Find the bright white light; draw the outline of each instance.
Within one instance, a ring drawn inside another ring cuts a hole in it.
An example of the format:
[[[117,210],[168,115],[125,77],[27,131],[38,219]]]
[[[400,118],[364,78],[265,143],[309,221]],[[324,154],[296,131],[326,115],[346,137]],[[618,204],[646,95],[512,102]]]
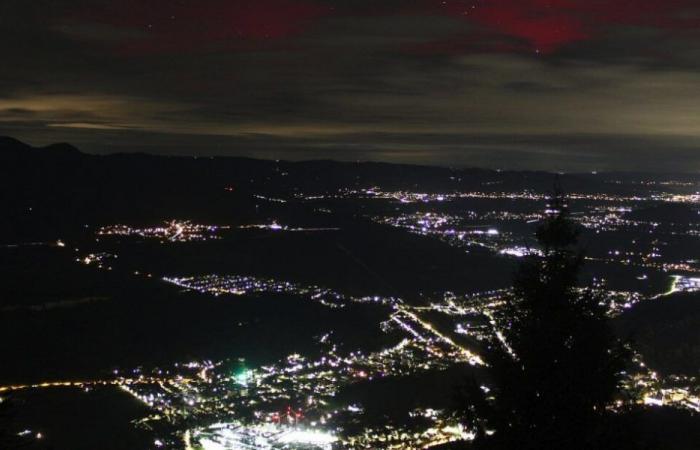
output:
[[[516,247],[512,248],[501,249],[500,253],[503,254],[518,257],[522,257],[526,255],[527,254],[527,250],[522,248]]]
[[[278,442],[285,443],[310,444],[322,446],[323,445],[329,445],[338,439],[327,433],[316,431],[295,430],[281,436]]]
[[[508,255],[516,257],[521,257],[533,254],[542,256],[542,251],[538,249],[534,249],[525,247],[510,247],[506,248],[500,250],[499,253],[504,255]]]
[[[231,447],[229,447],[209,439],[202,439],[200,442],[200,446],[205,450],[226,450]]]
[[[252,442],[256,448],[264,449],[296,447],[297,445],[316,448],[320,450],[330,450],[332,443],[337,441],[336,437],[328,433],[318,431],[294,429],[268,423],[249,426],[242,426],[238,424],[216,424],[203,431],[198,438],[200,447],[204,450],[231,450],[243,448],[250,448]]]
[[[643,400],[645,405],[658,406],[663,406],[663,401],[664,400],[649,396],[645,396]]]

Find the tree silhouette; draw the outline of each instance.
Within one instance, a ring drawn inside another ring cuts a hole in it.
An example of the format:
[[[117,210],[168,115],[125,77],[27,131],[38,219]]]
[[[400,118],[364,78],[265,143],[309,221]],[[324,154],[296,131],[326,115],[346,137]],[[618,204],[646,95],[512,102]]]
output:
[[[624,366],[625,356],[621,346],[617,344],[609,325],[602,299],[589,289],[580,289],[578,279],[583,260],[582,254],[576,247],[580,231],[570,219],[566,201],[560,189],[555,188],[547,208],[547,217],[536,233],[542,253],[528,255],[521,264],[515,276],[513,294],[507,298],[505,314],[509,322],[504,326],[503,333],[509,348],[496,351],[489,360],[491,367],[489,397],[474,395],[479,386],[472,380],[466,413],[477,433],[476,446],[490,449],[501,448],[529,450],[610,448],[610,427],[606,425],[606,407],[611,402],[618,383],[618,374]]]

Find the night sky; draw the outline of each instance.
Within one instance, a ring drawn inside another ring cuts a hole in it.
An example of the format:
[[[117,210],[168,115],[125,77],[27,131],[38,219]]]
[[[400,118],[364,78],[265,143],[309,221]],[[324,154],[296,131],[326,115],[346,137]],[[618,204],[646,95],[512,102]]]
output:
[[[371,160],[442,165],[582,171],[597,170],[700,171],[700,2],[696,0],[248,0],[51,0],[1,0],[0,11],[0,132],[39,145],[65,140],[91,153],[134,151],[171,154],[240,155],[265,158]]]

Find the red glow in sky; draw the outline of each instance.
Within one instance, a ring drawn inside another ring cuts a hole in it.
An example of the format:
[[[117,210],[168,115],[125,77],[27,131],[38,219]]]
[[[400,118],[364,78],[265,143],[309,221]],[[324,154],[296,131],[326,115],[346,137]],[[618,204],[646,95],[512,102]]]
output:
[[[695,0],[639,0],[621,1],[599,0],[421,0],[401,6],[393,3],[381,4],[362,2],[333,7],[331,2],[319,0],[207,0],[175,2],[163,0],[149,1],[125,0],[102,9],[76,15],[77,20],[101,23],[120,28],[138,30],[142,35],[121,43],[120,51],[131,54],[219,49],[246,50],[280,46],[286,39],[304,33],[320,19],[331,15],[344,16],[440,15],[459,19],[474,25],[474,31],[445,40],[440,40],[417,47],[422,51],[472,52],[477,51],[552,53],[570,44],[602,37],[612,28],[618,26],[636,26],[675,30],[700,26],[697,18],[690,18],[682,13],[697,5]]]
[[[98,12],[78,13],[79,18],[118,27],[143,31],[146,35],[129,40],[121,46],[120,51],[131,54],[194,50],[251,48],[265,45],[266,41],[277,40],[299,34],[316,19],[332,12],[329,6],[307,1],[283,0],[202,0],[194,2],[180,3],[159,1],[147,2],[131,0],[118,3]]]
[[[673,29],[680,29],[698,26],[697,19],[692,20],[683,17],[682,12],[696,3],[690,0],[644,0],[622,1],[596,0],[478,0],[467,1],[461,0],[431,0],[429,8],[437,12],[472,22],[503,36],[522,41],[529,50],[545,53],[551,53],[571,43],[595,38],[605,32],[607,28],[614,25],[639,26]]]

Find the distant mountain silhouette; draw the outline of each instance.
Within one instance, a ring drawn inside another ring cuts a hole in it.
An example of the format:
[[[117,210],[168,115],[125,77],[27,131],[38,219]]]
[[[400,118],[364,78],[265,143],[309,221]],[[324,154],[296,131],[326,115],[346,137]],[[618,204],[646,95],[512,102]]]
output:
[[[6,136],[0,136],[0,157],[4,160],[11,160],[17,158],[27,158],[45,156],[59,158],[73,158],[80,157],[85,155],[75,147],[67,143],[57,143],[42,147],[33,147],[14,138]]]
[[[42,151],[54,155],[59,155],[62,157],[77,157],[85,155],[79,150],[70,144],[66,143],[56,143],[39,149]]]
[[[0,136],[0,158],[19,156],[25,153],[30,152],[34,149],[32,147],[22,142],[11,137],[5,136]]]
[[[231,210],[232,202],[254,202],[252,194],[281,197],[293,200],[295,193],[334,193],[341,189],[357,189],[378,186],[385,190],[407,190],[423,192],[506,191],[535,190],[545,193],[551,186],[553,174],[542,172],[497,171],[484,169],[460,169],[374,162],[342,162],[323,160],[297,162],[264,160],[238,157],[189,157],[126,153],[99,155],[84,153],[66,142],[39,148],[30,146],[10,137],[0,137],[0,191],[3,195],[4,219],[0,219],[0,239],[8,241],[43,236],[61,236],[82,226],[127,221],[153,222],[173,217],[213,219],[217,210]],[[566,175],[561,182],[571,191],[599,190],[599,179],[589,175]],[[623,188],[608,185],[607,190]]]

